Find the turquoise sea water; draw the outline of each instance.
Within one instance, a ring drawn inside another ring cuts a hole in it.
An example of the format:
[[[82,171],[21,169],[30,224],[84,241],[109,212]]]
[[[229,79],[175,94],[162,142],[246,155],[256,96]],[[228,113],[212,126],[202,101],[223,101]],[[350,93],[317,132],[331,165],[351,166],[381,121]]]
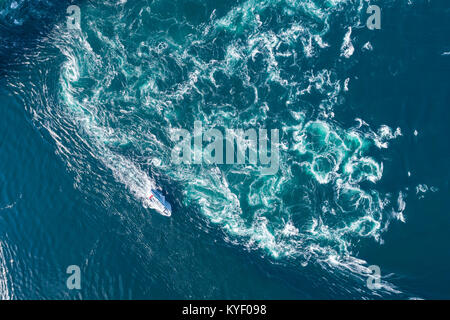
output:
[[[373,299],[450,298],[450,253],[448,105],[450,101],[450,5],[444,1],[399,0],[375,1],[351,0],[251,0],[243,1],[157,0],[99,1],[1,0],[0,5],[0,173],[0,298],[5,299],[263,299]],[[279,131],[279,170],[273,175],[264,175],[259,164],[177,164],[171,161],[175,143],[170,136],[179,128],[193,133],[196,120],[206,129],[266,129]],[[158,188],[172,205],[172,217],[162,216],[146,202],[152,188]],[[68,290],[66,267],[77,264],[81,270],[81,290]],[[367,29],[367,7],[374,4],[381,8],[381,30]],[[75,3],[80,9],[80,29],[68,29],[66,8]],[[376,289],[366,285],[374,265],[380,268],[382,282]]]

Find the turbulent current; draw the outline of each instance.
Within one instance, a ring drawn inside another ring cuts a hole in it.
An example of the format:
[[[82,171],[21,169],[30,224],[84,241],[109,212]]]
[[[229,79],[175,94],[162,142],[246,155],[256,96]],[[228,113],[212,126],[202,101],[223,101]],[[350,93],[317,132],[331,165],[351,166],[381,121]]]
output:
[[[54,24],[43,24],[30,41],[31,45],[7,63],[16,69],[5,76],[9,90],[21,99],[33,124],[49,137],[59,157],[73,177],[74,186],[88,199],[110,209],[117,197],[129,205],[142,207],[149,216],[159,214],[146,203],[150,189],[159,189],[172,205],[172,216],[163,220],[162,226],[182,217],[187,224],[192,223],[192,233],[217,231],[222,241],[247,254],[256,253],[257,259],[301,271],[311,265],[347,284],[348,291],[363,296],[405,296],[401,289],[391,283],[388,274],[383,274],[379,290],[368,290],[365,283],[377,261],[367,261],[359,256],[360,245],[383,246],[383,236],[389,232],[392,224],[401,229],[405,222],[406,186],[382,187],[387,149],[404,134],[399,124],[376,124],[347,105],[347,96],[353,92],[352,84],[361,76],[352,68],[358,60],[375,54],[371,41],[375,36],[366,27],[368,0],[254,0],[210,1],[116,0],[112,1],[79,1],[81,28],[69,28],[64,11]],[[274,174],[264,175],[259,164],[176,164],[171,157],[175,146],[173,135],[176,130],[185,129],[193,135],[195,121],[200,121],[205,129],[279,130],[279,168]],[[3,24],[19,27],[34,22],[23,13],[24,1],[3,1]],[[31,17],[41,14],[43,18],[52,21],[45,10],[56,5],[47,1],[38,1],[25,12]],[[12,51],[19,40],[9,39]],[[384,6],[389,7],[393,2],[385,1]],[[412,5],[405,0],[402,5]]]

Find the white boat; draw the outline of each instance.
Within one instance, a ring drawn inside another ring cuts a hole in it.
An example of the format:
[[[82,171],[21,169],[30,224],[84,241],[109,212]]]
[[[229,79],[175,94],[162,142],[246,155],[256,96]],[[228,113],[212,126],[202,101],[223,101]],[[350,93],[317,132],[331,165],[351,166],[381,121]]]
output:
[[[166,201],[164,196],[157,190],[155,189],[151,189],[151,193],[148,199],[150,206],[156,210],[161,214],[165,216],[170,217],[172,213],[172,209],[170,203]]]

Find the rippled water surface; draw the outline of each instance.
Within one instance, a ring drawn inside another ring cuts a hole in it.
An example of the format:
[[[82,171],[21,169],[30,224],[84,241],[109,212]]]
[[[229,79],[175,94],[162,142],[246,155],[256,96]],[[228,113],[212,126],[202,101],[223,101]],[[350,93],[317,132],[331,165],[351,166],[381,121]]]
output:
[[[449,298],[449,176],[448,105],[450,101],[450,6],[445,1],[397,0],[375,1],[353,0],[134,0],[100,1],[1,0],[0,5],[0,232],[0,298],[139,299],[211,298],[368,299]],[[194,122],[200,121],[205,129],[266,129],[279,131],[279,170],[266,176],[259,164],[175,164],[172,158],[174,132],[183,128],[194,134]],[[172,205],[172,217],[161,216],[148,202],[149,190],[158,188]],[[78,264],[82,275],[82,290],[66,289],[66,267]],[[380,31],[366,28],[367,6],[374,3],[382,8]],[[68,29],[66,8],[75,3],[81,10],[80,29]],[[366,285],[373,266],[381,268],[381,284],[375,289]]]

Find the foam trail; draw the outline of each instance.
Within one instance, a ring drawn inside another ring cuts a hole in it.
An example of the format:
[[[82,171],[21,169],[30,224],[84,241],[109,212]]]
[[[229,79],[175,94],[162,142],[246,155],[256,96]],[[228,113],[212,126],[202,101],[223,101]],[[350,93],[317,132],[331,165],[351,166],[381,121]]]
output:
[[[10,288],[10,286],[8,278],[8,270],[6,265],[5,256],[3,251],[3,247],[4,245],[0,240],[0,300],[10,300],[14,297],[12,288]]]
[[[156,183],[147,174],[131,161],[125,157],[115,153],[108,149],[107,144],[111,142],[111,130],[99,125],[95,117],[92,112],[93,109],[89,110],[89,103],[82,104],[77,100],[73,94],[74,90],[71,83],[76,83],[80,78],[80,73],[76,58],[67,51],[63,51],[67,58],[66,62],[63,66],[63,75],[61,81],[62,90],[61,92],[63,101],[67,104],[70,109],[70,113],[74,116],[78,124],[84,132],[88,135],[96,150],[95,151],[96,156],[105,166],[111,170],[115,178],[126,186],[134,196],[142,201],[144,206],[150,205],[147,200],[151,189],[157,189]],[[153,209],[158,209],[154,206]]]

